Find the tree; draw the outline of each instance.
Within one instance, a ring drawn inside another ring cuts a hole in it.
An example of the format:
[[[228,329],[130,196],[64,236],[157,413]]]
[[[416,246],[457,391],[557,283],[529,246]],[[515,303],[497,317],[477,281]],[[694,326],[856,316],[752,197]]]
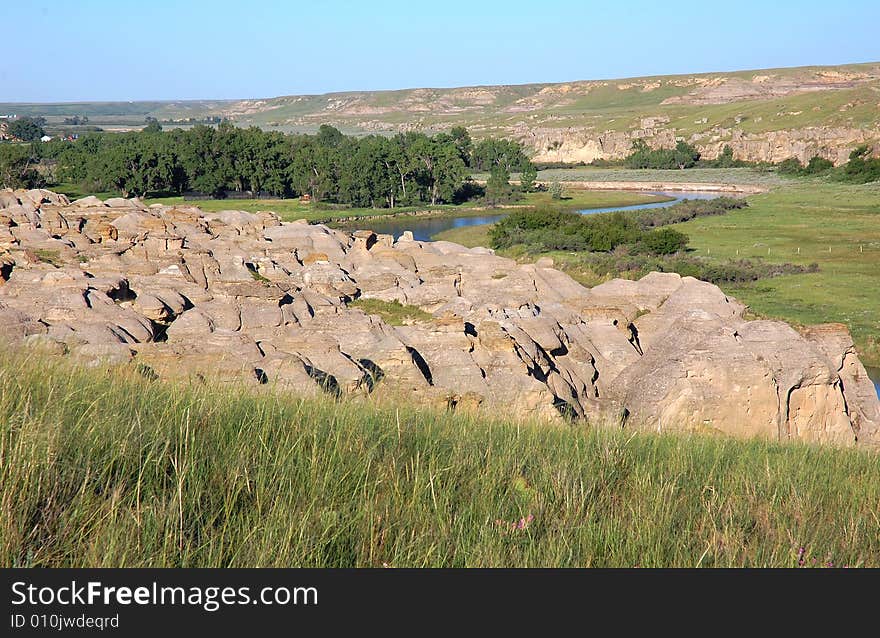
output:
[[[450,137],[456,148],[462,160],[468,168],[471,164],[471,156],[473,148],[472,140],[468,130],[464,127],[459,126],[451,129],[449,133]]]
[[[537,169],[531,161],[528,161],[522,169],[520,176],[520,184],[522,192],[532,192],[534,189],[537,176]]]
[[[682,140],[677,142],[673,156],[673,160],[676,166],[680,169],[690,168],[694,166],[700,158],[700,153],[692,146]]]
[[[253,128],[241,129],[224,120],[215,128],[198,124],[187,130],[163,131],[154,118],[142,131],[113,135],[85,135],[73,144],[38,144],[37,151],[58,160],[58,173],[66,180],[78,182],[90,190],[119,190],[125,195],[162,191],[182,192],[191,189],[220,198],[227,191],[266,191],[281,196],[308,194],[315,200],[364,207],[395,207],[402,204],[462,202],[484,195],[485,190],[466,178],[470,139],[464,128],[431,136],[413,131],[388,138],[373,135],[360,138],[346,136],[332,126],[323,125],[315,135],[290,135]],[[507,200],[515,197],[509,183],[510,165],[524,170],[528,187],[531,167],[519,144],[489,139],[484,141],[495,190],[493,197]]]
[[[466,174],[466,167],[456,147],[448,143],[448,138],[432,138],[422,135],[415,139],[410,149],[411,156],[418,166],[417,175],[417,181],[429,194],[431,206],[435,205],[441,201],[451,202],[455,192]]]
[[[45,122],[44,118],[38,118],[22,117],[14,120],[8,125],[8,130],[9,134],[23,141],[37,141],[46,134],[42,126]]]
[[[502,203],[506,203],[515,199],[513,187],[509,183],[510,174],[503,165],[498,164],[491,168],[490,175],[487,181],[485,193],[485,200],[490,205],[496,205]]]
[[[721,153],[711,165],[718,168],[729,168],[738,166],[741,163],[734,159],[733,148],[729,145],[725,145],[723,148]]]
[[[861,145],[852,151],[849,157],[849,160],[837,178],[843,181],[855,183],[864,183],[880,181],[880,158],[872,156],[873,148],[867,145]]]
[[[39,159],[31,146],[5,144],[0,146],[0,186],[11,188],[35,188],[43,185],[43,176],[34,168]]]
[[[472,154],[472,167],[478,170],[490,172],[493,166],[501,166],[509,173],[524,168],[529,161],[524,152],[522,144],[511,140],[491,138],[487,138],[480,141],[474,148]]]
[[[332,126],[324,124],[322,124],[319,128],[317,135],[317,141],[319,145],[330,148],[339,147],[344,140],[344,135],[339,130]]]
[[[631,168],[644,169],[671,169],[675,168],[682,169],[693,167],[700,158],[700,153],[692,146],[683,141],[679,141],[674,149],[651,149],[643,139],[638,139],[633,141],[631,154],[624,161],[625,165]]]

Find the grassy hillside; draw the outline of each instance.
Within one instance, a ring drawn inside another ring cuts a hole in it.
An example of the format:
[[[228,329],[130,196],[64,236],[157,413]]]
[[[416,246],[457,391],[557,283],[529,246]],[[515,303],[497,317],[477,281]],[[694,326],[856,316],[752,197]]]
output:
[[[127,372],[79,369],[2,349],[0,361],[0,566],[761,566],[880,566],[880,466],[874,453],[699,437],[655,436],[577,426],[543,426],[416,410],[405,401],[397,408],[353,401],[307,400],[269,394],[258,396],[233,387],[170,385]]]
[[[735,124],[747,132],[760,132],[812,125],[845,126],[877,123],[877,90],[880,85],[880,64],[833,66],[690,75],[511,86],[466,87],[450,89],[414,89],[401,91],[340,93],[317,96],[292,96],[259,101],[245,101],[231,108],[229,113],[240,123],[287,129],[308,129],[326,121],[361,130],[394,130],[401,126],[440,129],[461,123],[486,132],[510,131],[518,125],[564,129],[572,126],[621,131],[640,127],[643,117],[669,118],[664,124],[688,135]]]
[[[0,104],[0,113],[54,116],[88,115],[93,125],[120,126],[142,124],[147,115],[163,120],[211,116],[226,116],[240,125],[282,130],[313,132],[322,123],[332,123],[348,133],[389,132],[412,129],[443,130],[462,124],[480,134],[520,135],[524,130],[552,132],[565,130],[622,131],[655,127],[676,129],[678,135],[714,135],[726,140],[734,127],[748,134],[816,126],[839,127],[875,127],[880,121],[880,62],[826,67],[808,67],[544,84],[353,92],[226,101],[83,103],[39,105]]]

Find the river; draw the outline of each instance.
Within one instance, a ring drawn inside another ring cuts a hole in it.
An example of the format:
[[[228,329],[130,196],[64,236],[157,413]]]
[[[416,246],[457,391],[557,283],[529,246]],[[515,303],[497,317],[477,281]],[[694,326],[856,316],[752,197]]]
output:
[[[412,231],[414,239],[421,241],[429,241],[438,233],[455,228],[495,223],[505,217],[507,213],[498,214],[431,217],[402,216],[385,219],[373,219],[347,223],[343,227],[350,230],[361,228],[368,228],[380,234],[391,234],[397,239],[406,231]],[[668,201],[626,206],[579,210],[580,214],[592,214],[668,207],[686,199],[711,199],[719,197],[723,193],[713,192],[652,192],[644,194],[660,195],[675,198]]]

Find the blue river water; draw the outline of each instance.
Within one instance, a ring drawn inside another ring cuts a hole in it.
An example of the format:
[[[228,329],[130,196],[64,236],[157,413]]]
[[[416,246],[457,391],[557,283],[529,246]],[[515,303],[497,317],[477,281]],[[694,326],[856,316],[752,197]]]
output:
[[[505,217],[507,213],[498,214],[452,217],[422,218],[413,216],[392,217],[386,220],[377,219],[365,220],[344,225],[347,229],[368,228],[379,234],[391,234],[397,239],[406,231],[411,231],[415,240],[422,241],[430,241],[436,234],[451,229],[479,225],[492,224]],[[580,214],[592,214],[669,207],[685,199],[711,199],[721,196],[717,192],[652,192],[646,194],[662,195],[674,198],[668,201],[637,205],[579,210]]]

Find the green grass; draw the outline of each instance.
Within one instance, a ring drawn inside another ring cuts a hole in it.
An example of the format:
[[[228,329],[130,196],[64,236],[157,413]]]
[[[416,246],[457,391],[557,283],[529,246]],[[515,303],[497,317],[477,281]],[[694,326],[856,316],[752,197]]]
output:
[[[64,265],[64,261],[57,250],[45,249],[37,249],[33,251],[38,261],[52,265],[56,267],[60,267]]]
[[[52,191],[66,195],[72,200],[79,199],[88,196],[93,195],[103,200],[122,196],[119,192],[112,191],[100,192],[93,192],[84,190],[81,185],[72,183],[65,182],[46,187]]]
[[[396,408],[351,401],[311,400],[226,387],[172,385],[117,370],[84,370],[2,350],[0,360],[0,566],[149,567],[552,566],[796,566],[801,546],[806,565],[880,566],[880,468],[875,453],[692,436],[634,434],[626,431],[518,423],[417,409],[408,401]]]
[[[398,326],[416,322],[426,322],[432,320],[432,316],[416,306],[405,305],[395,301],[390,302],[377,299],[360,298],[348,304],[352,307],[359,308],[368,314],[380,316],[387,324]]]
[[[821,179],[799,180],[765,194],[748,197],[749,207],[723,216],[702,218],[674,226],[691,237],[690,244],[700,256],[716,259],[760,257],[768,261],[804,264],[819,263],[819,273],[783,276],[750,284],[725,287],[726,291],[751,306],[756,313],[800,324],[840,322],[848,325],[865,360],[876,365],[880,360],[880,183],[859,186],[830,183]]]
[[[538,192],[526,194],[522,204],[528,206],[542,207],[549,206],[565,210],[604,208],[671,201],[672,197],[629,191],[599,191],[581,190],[574,188],[565,188],[563,200],[554,200],[548,192]]]
[[[490,231],[494,224],[484,224],[450,229],[432,236],[432,240],[440,240],[453,242],[470,248],[479,246],[486,247],[491,247]]]
[[[753,168],[695,168],[683,170],[669,170],[579,167],[580,168],[550,169],[539,171],[538,180],[544,182],[559,181],[563,183],[567,181],[637,181],[678,183],[682,182],[697,183],[721,183],[770,187],[786,183],[788,180],[774,173]]]

